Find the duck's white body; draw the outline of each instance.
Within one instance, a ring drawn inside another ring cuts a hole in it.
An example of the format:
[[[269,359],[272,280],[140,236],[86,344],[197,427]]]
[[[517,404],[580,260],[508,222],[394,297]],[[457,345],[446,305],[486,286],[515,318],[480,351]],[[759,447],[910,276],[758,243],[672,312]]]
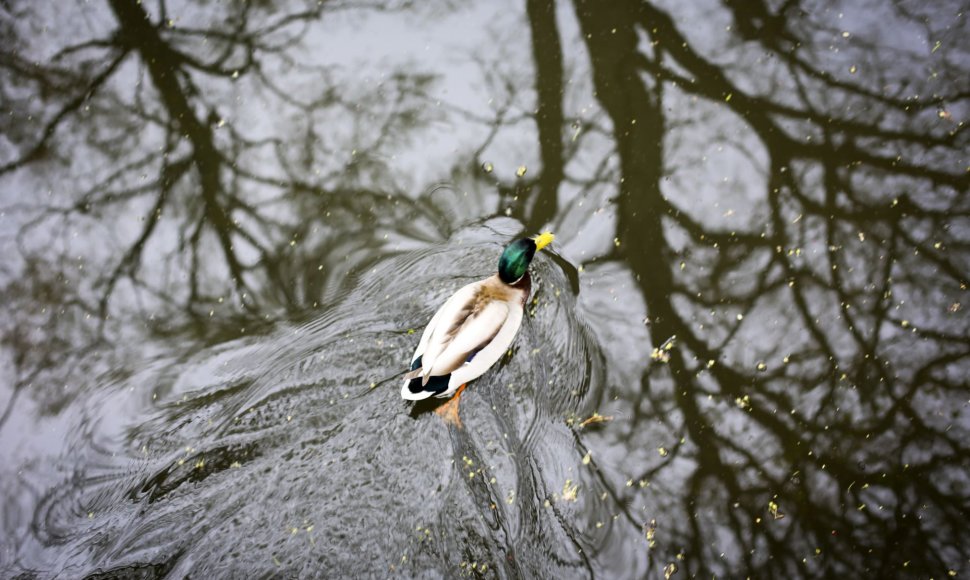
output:
[[[424,330],[419,343],[411,358],[411,371],[405,375],[401,393],[405,400],[422,400],[433,396],[450,397],[462,385],[479,377],[495,364],[509,348],[521,325],[524,306],[530,290],[530,280],[528,274],[513,284],[505,284],[498,275],[464,286],[448,299],[434,315]]]

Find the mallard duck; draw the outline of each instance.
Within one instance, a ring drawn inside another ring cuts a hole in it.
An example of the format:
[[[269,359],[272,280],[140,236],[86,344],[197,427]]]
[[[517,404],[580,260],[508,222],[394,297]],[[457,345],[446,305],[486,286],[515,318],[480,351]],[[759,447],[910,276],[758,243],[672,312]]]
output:
[[[489,278],[466,285],[453,294],[435,313],[425,328],[411,359],[410,370],[405,374],[401,392],[403,399],[417,401],[433,397],[446,398],[454,395],[454,404],[467,383],[479,377],[495,364],[509,348],[521,325],[524,307],[531,289],[531,281],[528,268],[536,252],[548,246],[554,240],[554,234],[546,232],[531,238],[519,239],[507,245],[499,259],[497,273]]]

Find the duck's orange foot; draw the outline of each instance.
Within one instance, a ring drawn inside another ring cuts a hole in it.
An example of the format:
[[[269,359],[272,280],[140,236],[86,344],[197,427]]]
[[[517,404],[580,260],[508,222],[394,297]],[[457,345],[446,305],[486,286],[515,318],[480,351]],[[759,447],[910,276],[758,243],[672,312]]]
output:
[[[462,424],[459,415],[459,405],[460,397],[467,384],[461,385],[451,399],[434,410],[445,422],[461,428]]]

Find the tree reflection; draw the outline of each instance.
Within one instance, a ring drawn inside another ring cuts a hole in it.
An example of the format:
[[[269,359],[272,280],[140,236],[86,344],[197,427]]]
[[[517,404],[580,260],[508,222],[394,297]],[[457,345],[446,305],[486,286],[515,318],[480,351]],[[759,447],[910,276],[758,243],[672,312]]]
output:
[[[419,72],[394,71],[374,89],[346,84],[331,67],[300,59],[311,24],[328,14],[356,10],[394,10],[398,7],[332,2],[233,3],[171,13],[165,1],[149,6],[133,0],[113,0],[103,5],[76,7],[71,17],[94,19],[96,23],[54,39],[64,44],[51,47],[32,38],[31,30],[61,22],[44,8],[4,5],[1,93],[12,115],[4,115],[0,175],[9,185],[2,210],[18,224],[5,241],[15,252],[7,266],[5,343],[13,353],[17,387],[2,416],[6,420],[25,384],[55,413],[75,392],[63,386],[78,369],[66,363],[103,347],[113,348],[132,334],[131,316],[144,321],[159,335],[188,331],[216,340],[258,330],[268,313],[298,312],[327,299],[345,285],[348,273],[376,259],[372,248],[389,226],[403,235],[427,239],[440,235],[447,222],[433,205],[416,203],[391,176],[383,160],[432,117],[424,99],[433,77]],[[277,113],[271,118],[245,118],[253,104]],[[44,195],[17,195],[15,190],[48,192]],[[34,380],[59,368],[58,378]],[[406,211],[410,226],[399,227]],[[199,28],[192,21],[214,23]]]
[[[510,214],[532,231],[552,223],[565,240],[580,231],[614,243],[584,242],[585,279],[597,280],[609,265],[628,271],[636,285],[598,323],[604,337],[616,326],[629,332],[637,298],[645,303],[650,343],[631,354],[602,341],[614,367],[637,366],[635,384],[614,389],[624,404],[610,425],[575,432],[577,449],[624,525],[613,527],[604,544],[651,534],[647,575],[674,564],[692,574],[779,576],[939,574],[970,559],[966,377],[970,372],[966,303],[970,250],[966,115],[970,101],[965,45],[966,19],[955,3],[928,12],[904,2],[866,6],[881,22],[845,31],[862,7],[730,1],[703,7],[622,0],[524,1],[520,31],[530,34],[531,69],[493,45],[474,57],[493,102],[485,113],[433,98],[434,73],[413,68],[394,70],[372,85],[314,59],[310,30],[318,21],[346,11],[389,12],[410,6],[312,1],[208,3],[174,14],[167,3],[110,0],[92,8],[88,35],[45,49],[30,34],[58,16],[45,7],[0,5],[0,95],[12,115],[0,116],[0,177],[5,183],[4,212],[17,217],[3,242],[17,252],[3,267],[3,344],[15,376],[13,396],[0,417],[1,429],[23,390],[32,389],[45,412],[56,413],[71,401],[70,378],[124,366],[92,351],[114,352],[145,323],[156,337],[194,336],[188,348],[256,332],[267,320],[303,312],[338,295],[350,277],[390,253],[385,236],[421,243],[445,239],[457,222]],[[429,122],[459,118],[486,128],[480,143],[458,151],[445,188],[418,187],[388,160],[410,148]],[[508,132],[527,136],[542,165],[517,178],[498,178],[482,164]],[[607,549],[575,532],[566,510],[550,505],[586,573],[616,569]],[[600,446],[622,449],[615,469],[584,454]],[[657,429],[671,437],[657,454]],[[17,196],[13,188],[46,194]]]
[[[40,160],[41,153],[56,148],[50,141],[59,128],[71,122],[88,133],[87,154],[110,160],[110,172],[92,175],[92,185],[44,211],[45,217],[76,221],[79,215],[101,220],[140,209],[140,227],[122,243],[122,252],[95,285],[99,292],[98,311],[101,319],[110,314],[109,304],[121,282],[181,306],[193,316],[203,316],[221,298],[231,298],[250,311],[265,302],[291,308],[315,297],[299,296],[292,279],[282,279],[281,263],[288,260],[293,244],[316,244],[321,223],[299,218],[354,203],[345,193],[349,188],[377,189],[370,202],[395,191],[379,161],[388,145],[407,138],[407,130],[428,119],[419,96],[432,79],[418,74],[395,74],[369,99],[338,93],[326,79],[332,75],[328,68],[301,64],[290,54],[300,48],[309,23],[327,12],[353,7],[349,5],[292,2],[281,6],[243,3],[220,7],[210,17],[221,25],[205,28],[184,26],[169,14],[163,1],[151,15],[140,2],[113,0],[107,4],[118,25],[103,36],[64,47],[50,60],[57,63],[82,54],[80,70],[95,69],[69,83],[84,87],[65,104],[43,114],[49,118],[36,143],[21,143],[20,152],[1,169],[6,174]],[[247,97],[299,115],[299,138],[281,138],[275,128],[260,127],[260,119],[231,119],[234,103],[241,101],[238,90],[247,91]],[[349,113],[374,120],[353,136],[357,149],[342,151],[332,137],[320,139],[320,126],[329,115]],[[154,274],[141,276],[146,250],[157,258],[160,249],[188,279],[183,289],[157,286]],[[47,86],[57,82],[60,67],[41,68],[28,80],[9,75],[15,81]],[[325,81],[306,91],[281,87],[284,78],[314,76]],[[51,225],[43,216],[29,224],[28,230]],[[220,267],[220,276],[207,276],[212,267]],[[229,289],[221,285],[223,276],[232,283]],[[91,116],[77,114],[82,105]]]
[[[845,61],[828,57],[822,35],[838,32],[791,2],[776,13],[764,5],[727,2],[739,35],[727,49],[741,54],[764,53],[753,63],[722,65],[705,56],[669,13],[650,3],[624,2],[609,8],[577,1],[576,10],[589,51],[598,99],[613,121],[622,177],[617,195],[619,255],[634,271],[647,305],[654,344],[677,337],[666,369],[654,364],[642,377],[642,391],[627,394],[637,408],[644,394],[651,403],[640,420],[661,420],[686,437],[675,457],[694,466],[682,482],[688,491],[683,506],[665,513],[671,557],[681,545],[690,573],[754,572],[803,576],[830,573],[893,575],[906,568],[929,571],[951,568],[967,558],[970,541],[961,522],[968,516],[965,378],[969,352],[960,302],[966,292],[968,180],[959,158],[968,145],[963,123],[952,122],[950,110],[966,111],[965,68],[942,83],[931,78],[923,87],[901,82],[919,59],[870,41],[844,42]],[[700,142],[686,130],[668,130],[673,121],[664,109],[687,102],[716,116],[728,111],[743,122],[720,146],[753,154],[764,180],[749,217],[703,216],[679,185],[690,168],[677,167]],[[679,478],[668,459],[635,479],[671,482]],[[857,65],[831,70],[838,62],[863,63],[873,72],[853,78]],[[769,78],[771,83],[754,88],[752,76]]]

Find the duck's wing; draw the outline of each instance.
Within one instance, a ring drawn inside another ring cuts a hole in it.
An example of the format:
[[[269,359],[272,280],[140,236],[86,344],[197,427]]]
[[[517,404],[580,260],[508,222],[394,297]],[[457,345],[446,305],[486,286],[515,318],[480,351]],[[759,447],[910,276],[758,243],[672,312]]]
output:
[[[458,369],[467,362],[474,359],[493,341],[503,328],[510,315],[510,305],[503,301],[490,301],[481,306],[477,304],[461,313],[461,316],[453,320],[450,326],[442,324],[436,329],[423,359],[423,377],[440,376],[450,374]],[[432,352],[432,346],[441,349],[438,353]]]
[[[484,281],[479,281],[468,284],[456,291],[435,313],[425,328],[411,359],[410,370],[404,376],[401,392],[402,397],[407,400],[421,400],[447,391],[450,376],[432,376],[426,373],[433,365],[434,361],[448,345],[453,337],[447,331],[454,327],[456,321],[464,321],[474,307],[476,298]]]
[[[474,297],[477,288],[481,282],[476,282],[467,285],[461,288],[446,301],[435,313],[429,322],[425,327],[419,342],[412,356],[411,363],[411,370],[419,369],[414,364],[425,352],[436,327],[439,321],[448,313],[454,310],[454,304],[463,303]]]
[[[509,307],[507,316],[498,331],[487,344],[480,349],[468,363],[452,372],[452,382],[457,385],[466,383],[479,377],[495,364],[507,351],[514,339],[521,325],[523,314],[523,308]]]
[[[435,313],[425,327],[419,342],[412,355],[409,372],[405,376],[405,382],[422,374],[422,363],[434,359],[441,351],[441,344],[432,345],[432,340],[438,327],[442,320],[452,321],[457,317],[462,317],[462,313],[471,307],[483,281],[479,281],[468,284],[456,291]],[[430,358],[424,356],[429,349],[431,344]],[[442,324],[451,326],[452,322],[447,322]],[[440,337],[436,340],[440,341]]]

